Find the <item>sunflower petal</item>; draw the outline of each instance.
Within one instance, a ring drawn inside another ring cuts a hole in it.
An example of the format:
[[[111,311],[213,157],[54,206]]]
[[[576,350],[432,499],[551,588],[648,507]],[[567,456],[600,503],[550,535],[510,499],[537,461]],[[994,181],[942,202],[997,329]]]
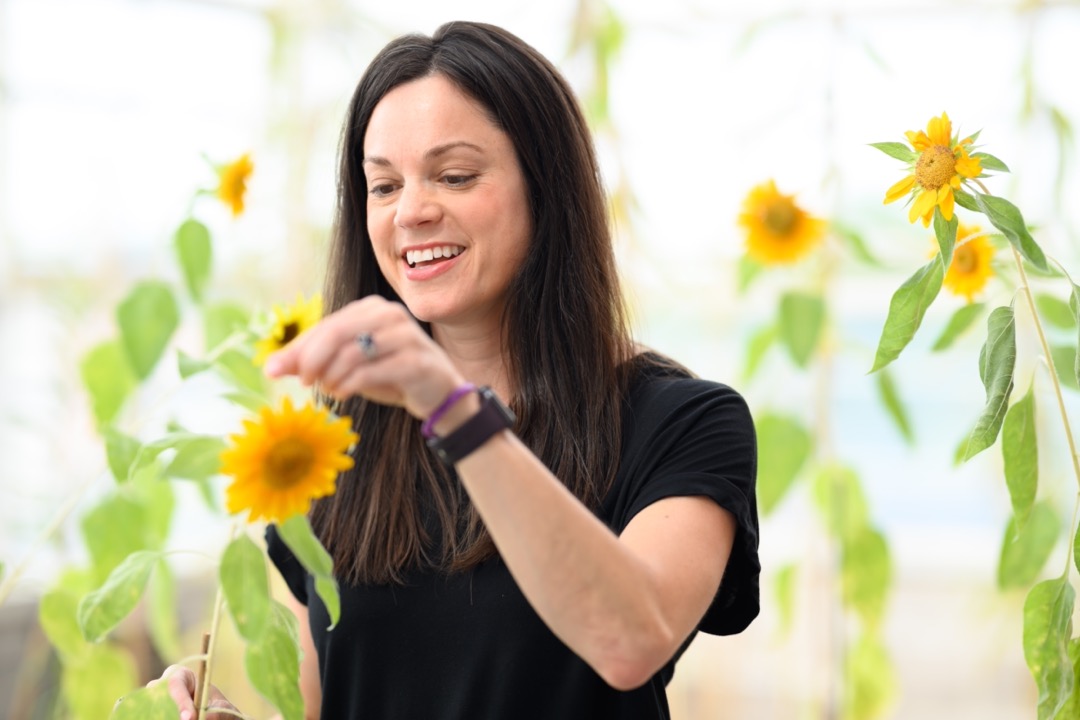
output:
[[[979,158],[974,158],[969,156],[964,152],[961,157],[956,162],[955,170],[959,174],[965,177],[970,178],[976,177],[980,175],[982,171],[981,162]]]
[[[909,210],[909,222],[915,223],[916,219],[925,216],[928,212],[932,213],[937,201],[937,196],[935,192],[931,191],[922,191],[916,198]]]
[[[909,193],[915,183],[915,175],[914,174],[900,180],[888,189],[883,204],[888,204],[897,200]]]
[[[946,184],[939,189],[937,199],[937,203],[941,210],[943,218],[947,221],[951,221],[953,217],[955,200],[952,185]]]

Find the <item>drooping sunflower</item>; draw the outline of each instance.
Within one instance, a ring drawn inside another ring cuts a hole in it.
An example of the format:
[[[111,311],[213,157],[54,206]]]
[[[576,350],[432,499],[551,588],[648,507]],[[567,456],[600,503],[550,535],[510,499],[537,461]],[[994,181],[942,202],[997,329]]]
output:
[[[972,137],[959,140],[952,135],[952,124],[946,112],[929,120],[926,132],[906,131],[906,137],[917,154],[916,159],[912,161],[911,174],[889,188],[884,199],[885,204],[893,202],[911,193],[914,199],[909,210],[909,221],[913,223],[918,219],[922,220],[924,227],[928,227],[936,206],[940,207],[943,218],[950,222],[953,216],[955,201],[954,190],[959,190],[965,179],[978,177],[982,172],[981,159],[969,155]]]
[[[825,221],[811,216],[794,202],[794,195],[781,195],[772,179],[751,189],[744,201],[738,222],[745,229],[747,253],[754,259],[766,265],[793,263],[806,255],[823,238],[826,225]]]
[[[973,302],[974,296],[983,290],[994,273],[991,264],[995,249],[986,235],[979,226],[969,226],[961,223],[958,227],[957,240],[952,260],[943,280],[943,285],[954,294],[965,297],[968,303]]]
[[[234,161],[223,166],[218,170],[219,178],[219,185],[216,191],[217,197],[230,208],[234,217],[238,216],[244,211],[247,186],[247,181],[253,170],[253,165],[250,155],[246,153]]]
[[[279,412],[264,406],[257,420],[244,420],[244,433],[229,436],[232,445],[221,453],[221,473],[235,478],[226,490],[226,507],[231,514],[247,510],[249,523],[261,519],[277,522],[308,511],[312,500],[335,493],[337,474],[352,467],[354,462],[346,450],[359,439],[347,418],[333,418],[326,409],[314,407],[310,402],[297,410],[286,397]]]
[[[322,318],[323,308],[321,296],[317,294],[305,301],[302,295],[298,295],[296,301],[290,306],[274,306],[273,311],[275,318],[274,326],[268,335],[256,342],[254,364],[261,366],[269,355],[283,348],[293,340],[316,324]]]

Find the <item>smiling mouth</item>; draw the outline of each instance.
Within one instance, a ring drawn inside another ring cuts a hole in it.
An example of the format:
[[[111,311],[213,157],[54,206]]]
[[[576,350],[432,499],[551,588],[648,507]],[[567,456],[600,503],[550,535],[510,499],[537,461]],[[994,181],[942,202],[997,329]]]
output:
[[[447,245],[406,252],[405,259],[408,265],[412,268],[423,266],[432,265],[447,260],[460,254],[464,249],[463,247],[454,245]]]

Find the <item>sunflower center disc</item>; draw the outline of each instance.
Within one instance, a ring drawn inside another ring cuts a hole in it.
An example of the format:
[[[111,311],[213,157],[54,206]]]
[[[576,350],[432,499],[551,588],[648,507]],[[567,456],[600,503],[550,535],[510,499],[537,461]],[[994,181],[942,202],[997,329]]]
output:
[[[284,325],[282,329],[281,345],[283,346],[288,344],[299,335],[300,328],[297,322],[291,322]]]
[[[956,160],[952,151],[948,147],[937,145],[926,149],[920,156],[916,164],[915,177],[919,184],[926,190],[937,190],[951,180],[955,172]]]
[[[770,203],[766,209],[763,220],[764,224],[774,235],[781,236],[788,235],[792,230],[797,220],[797,212],[792,202],[786,198],[782,198]]]
[[[314,451],[309,444],[295,438],[286,438],[274,445],[267,454],[265,461],[265,480],[268,485],[276,489],[283,489],[291,487],[302,480],[310,470],[314,462]]]
[[[976,254],[967,243],[957,248],[954,255],[953,261],[960,272],[966,274],[970,274],[976,269],[977,263],[977,259]]]

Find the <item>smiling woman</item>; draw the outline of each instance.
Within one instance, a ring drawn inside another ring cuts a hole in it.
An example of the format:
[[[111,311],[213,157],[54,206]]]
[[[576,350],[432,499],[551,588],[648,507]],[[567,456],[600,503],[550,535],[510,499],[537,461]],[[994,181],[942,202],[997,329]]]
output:
[[[310,523],[333,557],[342,612],[335,628],[310,576],[273,526],[267,533],[269,553],[293,594],[305,653],[300,675],[307,718],[668,718],[666,687],[679,655],[698,631],[722,635],[743,631],[759,611],[754,428],[744,400],[726,385],[693,378],[674,361],[633,344],[624,317],[599,173],[587,126],[565,81],[548,61],[515,36],[490,25],[449,22],[431,37],[407,36],[392,42],[375,58],[355,91],[342,138],[338,214],[328,273],[326,316],[264,363],[269,376],[295,375],[334,402],[361,439],[334,495],[314,502]],[[191,672],[171,671],[170,692],[183,713],[194,714]]]

